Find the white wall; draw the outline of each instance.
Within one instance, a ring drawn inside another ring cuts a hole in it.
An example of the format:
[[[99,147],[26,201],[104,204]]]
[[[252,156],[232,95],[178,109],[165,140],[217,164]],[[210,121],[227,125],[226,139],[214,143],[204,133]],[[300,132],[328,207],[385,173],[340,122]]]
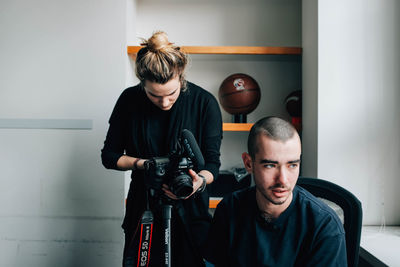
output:
[[[350,1],[341,0],[337,1],[319,1],[318,5],[318,176],[336,182],[353,192],[362,201],[364,212],[364,224],[399,224],[400,220],[400,196],[397,191],[400,186],[400,105],[400,27],[400,2],[395,0],[356,0]]]
[[[255,0],[246,1],[238,0],[200,1],[190,0],[186,1],[178,0],[149,0],[136,2],[136,33],[131,33],[132,45],[136,45],[134,36],[148,38],[155,30],[162,30],[168,33],[171,41],[178,45],[223,46],[301,46],[301,2],[296,0],[273,1]],[[196,83],[217,96],[219,87],[222,82],[228,75],[239,72],[246,73],[256,79],[262,90],[261,101],[257,109],[247,116],[248,122],[254,122],[262,117],[269,115],[277,115],[289,118],[284,105],[284,99],[292,91],[301,89],[301,59],[297,56],[250,56],[216,55],[190,55],[191,62],[188,68],[187,76],[188,80]],[[221,150],[222,156],[222,164],[221,169],[228,169],[237,165],[242,166],[241,153],[247,150],[246,143],[248,132],[225,132]],[[224,122],[231,122],[231,115],[222,110]]]
[[[19,1],[6,0],[0,2],[0,194],[0,266],[117,266],[121,264],[122,243],[123,191],[123,173],[104,170],[100,161],[100,151],[105,137],[108,119],[115,101],[125,84],[126,47],[125,42],[125,20],[126,2],[106,0],[98,1],[23,0]],[[82,119],[89,129],[17,129],[33,122],[38,127],[69,126],[79,124]],[[15,127],[8,127],[6,123],[15,122]]]

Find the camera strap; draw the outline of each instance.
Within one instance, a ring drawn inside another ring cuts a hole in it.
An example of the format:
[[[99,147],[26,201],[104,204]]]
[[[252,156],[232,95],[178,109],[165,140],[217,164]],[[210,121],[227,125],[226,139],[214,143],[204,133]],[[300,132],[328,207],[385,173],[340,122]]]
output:
[[[139,247],[138,252],[138,260],[137,265],[138,267],[147,266],[149,265],[150,255],[151,243],[153,227],[153,214],[151,210],[146,210],[143,214],[140,224],[141,224],[140,235]]]

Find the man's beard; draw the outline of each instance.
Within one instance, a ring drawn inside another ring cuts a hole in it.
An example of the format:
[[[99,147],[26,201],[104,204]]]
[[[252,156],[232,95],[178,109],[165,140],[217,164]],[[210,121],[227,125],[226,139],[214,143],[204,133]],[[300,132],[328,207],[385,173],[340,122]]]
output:
[[[264,188],[261,188],[256,185],[257,188],[262,197],[268,201],[275,205],[281,205],[285,203],[289,197],[290,195],[290,191],[292,191],[287,188],[283,187],[283,186],[278,184],[278,185],[273,186],[268,188],[267,190],[279,189],[283,189],[284,191],[288,191],[289,193],[284,199],[279,199],[275,200],[271,197],[268,195],[269,194],[262,189]]]

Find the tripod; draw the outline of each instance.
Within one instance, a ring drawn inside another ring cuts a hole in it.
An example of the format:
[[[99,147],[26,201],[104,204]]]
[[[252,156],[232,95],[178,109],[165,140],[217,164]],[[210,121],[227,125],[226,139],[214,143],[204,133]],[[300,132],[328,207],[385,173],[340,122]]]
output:
[[[147,200],[147,208],[142,217],[141,222],[141,228],[139,245],[137,266],[148,266],[150,261],[151,243],[154,217],[152,212],[149,206],[149,202]],[[172,205],[168,203],[162,203],[162,200],[160,199],[162,226],[163,239],[162,254],[164,256],[163,265],[166,267],[171,267],[171,225],[172,209]],[[154,194],[150,188],[150,195]]]

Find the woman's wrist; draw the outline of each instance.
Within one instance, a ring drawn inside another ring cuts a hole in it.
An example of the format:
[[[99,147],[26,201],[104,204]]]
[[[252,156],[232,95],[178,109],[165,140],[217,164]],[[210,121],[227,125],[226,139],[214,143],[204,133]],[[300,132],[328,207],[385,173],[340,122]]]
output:
[[[133,162],[132,170],[140,170],[144,169],[144,162],[147,160],[140,158],[136,158]]]
[[[133,171],[138,169],[138,163],[140,160],[140,158],[135,158],[132,165],[132,169]]]
[[[147,160],[146,159],[138,158],[137,157],[137,161],[135,161],[134,165],[134,169],[132,170],[144,170],[145,168],[145,166],[144,165]]]
[[[198,173],[197,175],[202,179],[202,183],[200,187],[198,188],[196,192],[200,193],[204,191],[206,187],[206,179],[202,174]]]

